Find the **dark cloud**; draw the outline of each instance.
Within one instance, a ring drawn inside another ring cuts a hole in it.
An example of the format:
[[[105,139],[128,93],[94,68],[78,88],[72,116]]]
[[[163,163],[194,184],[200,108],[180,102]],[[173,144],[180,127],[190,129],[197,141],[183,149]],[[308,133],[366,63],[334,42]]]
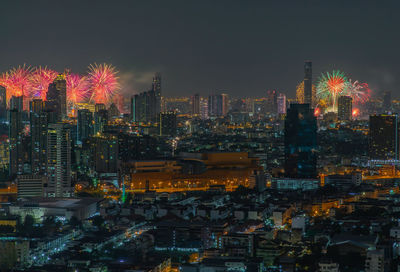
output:
[[[239,1],[232,0],[220,1],[209,0],[195,1],[188,0],[175,1],[122,1],[41,1],[8,1],[2,3],[0,51],[2,55],[0,65],[1,71],[22,63],[33,65],[45,65],[62,71],[66,66],[74,71],[84,73],[90,63],[110,62],[118,68],[124,84],[124,94],[146,90],[151,83],[142,81],[155,71],[162,72],[165,95],[188,95],[197,92],[205,95],[219,89],[227,90],[232,96],[262,96],[267,89],[274,88],[293,95],[296,84],[303,78],[303,61],[310,58],[313,62],[315,78],[321,72],[332,69],[341,69],[353,78],[370,83],[376,90],[391,90],[398,96],[400,38],[397,34],[400,21],[398,15],[400,2],[396,1]]]

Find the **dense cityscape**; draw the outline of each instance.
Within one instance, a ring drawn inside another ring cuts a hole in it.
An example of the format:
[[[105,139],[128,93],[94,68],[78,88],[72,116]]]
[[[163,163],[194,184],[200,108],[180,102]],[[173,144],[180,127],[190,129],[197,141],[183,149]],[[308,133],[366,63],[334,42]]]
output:
[[[43,8],[44,13],[26,7],[19,18],[26,26],[46,20],[45,32],[33,30],[30,44],[8,49],[0,66],[0,271],[175,272],[340,272],[400,272],[400,103],[389,72],[380,73],[377,63],[373,70],[374,77],[368,77],[342,58],[324,59],[314,51],[326,42],[338,46],[337,40],[299,38],[297,46],[306,41],[305,51],[292,50],[297,56],[287,54],[287,49],[272,51],[262,49],[263,55],[275,55],[279,60],[264,62],[256,43],[269,44],[257,38],[263,35],[265,21],[252,22],[254,18],[272,16],[267,6],[242,2],[238,5],[200,4],[195,6],[171,1],[172,6],[182,8],[184,14],[160,5],[132,3],[120,6],[99,0],[98,6],[84,3],[63,9]],[[334,7],[305,3],[283,12],[276,3],[277,17],[301,10],[329,8],[340,15],[313,16],[313,29],[330,23],[358,25],[361,20],[351,21]],[[141,64],[134,73],[129,64],[134,61],[125,46],[140,43],[139,38],[130,43],[129,38],[110,38],[119,29],[150,41],[139,54],[153,64]],[[246,77],[235,78],[234,70],[241,66],[243,75],[256,68],[240,64],[241,58],[272,67],[260,83],[262,91],[256,92]],[[60,49],[56,40],[63,36],[79,41],[78,46],[71,42],[67,47],[88,49],[77,54]],[[164,31],[170,35],[176,52],[157,43],[155,47],[150,46]],[[146,20],[133,23],[136,31],[125,30],[136,7]],[[276,43],[284,48],[285,38],[278,35],[291,32],[276,21],[276,31],[267,34],[283,38]],[[189,36],[204,35],[199,29],[207,29],[206,44],[194,39],[192,48],[184,44]],[[290,22],[294,17],[306,20],[293,27],[300,37],[308,17],[304,15],[284,17]],[[94,18],[99,26],[105,21],[110,28],[98,28],[80,32]],[[183,78],[202,65],[202,57],[207,71],[192,78]],[[105,40],[89,45],[80,35],[97,38],[97,30]],[[164,64],[180,58],[189,60],[179,69]],[[36,55],[47,60],[19,62],[21,58]],[[68,23],[49,24],[65,14],[71,19]],[[346,45],[357,58],[364,48],[353,49],[351,42]],[[172,56],[168,61],[150,58],[152,54]],[[292,65],[283,68],[276,63],[287,57]],[[240,41],[231,43],[231,34],[241,32]],[[391,20],[379,15],[371,17],[370,22]],[[79,6],[84,12],[72,16],[71,8]],[[165,19],[164,12],[186,20]],[[258,26],[262,27],[262,32],[242,33]],[[102,47],[109,40],[119,48]],[[383,51],[378,58],[391,64]],[[217,21],[211,11],[222,8],[227,13],[216,12]],[[229,61],[222,61],[224,52],[230,52]],[[37,47],[40,40],[53,47]],[[193,50],[200,43],[205,52]],[[11,32],[4,35],[15,42],[14,37]],[[211,33],[218,33],[221,39],[213,39]],[[257,58],[250,58],[253,48]],[[241,29],[236,20],[246,27]]]

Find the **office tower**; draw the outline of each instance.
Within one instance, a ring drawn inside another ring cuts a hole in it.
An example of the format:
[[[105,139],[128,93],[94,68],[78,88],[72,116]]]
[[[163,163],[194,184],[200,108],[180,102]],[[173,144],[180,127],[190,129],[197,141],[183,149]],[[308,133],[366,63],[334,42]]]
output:
[[[191,112],[193,116],[197,116],[200,115],[200,98],[199,94],[196,94],[191,97],[191,106],[192,108]]]
[[[64,75],[61,74],[57,76],[57,77],[50,85],[49,83],[48,91],[46,95],[46,109],[49,111],[55,112],[56,116],[57,116],[57,120],[62,120],[66,118],[67,117],[66,96],[66,81]]]
[[[104,109],[103,111],[103,109],[94,113],[94,134],[103,133],[104,131],[104,127],[108,122],[108,111]]]
[[[152,90],[154,93],[154,108],[155,106],[154,112],[154,116],[158,117],[161,111],[161,101],[162,97],[161,88],[161,74],[157,72],[153,78],[152,85]]]
[[[96,103],[95,106],[95,112],[99,112],[101,110],[106,110],[106,108],[105,104],[101,103]]]
[[[49,121],[49,117],[48,113],[44,109],[44,101],[40,99],[34,99],[31,103],[30,121],[31,143],[31,170],[33,174],[44,174],[46,171],[46,166],[47,160],[46,156],[47,144],[47,128]]]
[[[45,187],[45,197],[67,197],[71,196],[71,140],[70,129],[67,124],[59,123],[54,124],[49,124],[47,135],[47,187]]]
[[[274,90],[268,90],[267,92],[267,96],[265,102],[265,112],[271,114],[276,114],[277,112],[277,92]]]
[[[96,136],[91,139],[95,142],[94,148],[95,150],[94,157],[95,167],[95,171],[99,173],[117,173],[118,169],[118,137],[111,135],[104,135],[100,136]]]
[[[94,130],[93,123],[93,113],[86,109],[80,109],[82,110],[78,110],[77,123],[77,143],[81,143],[86,139],[93,135]]]
[[[349,96],[340,96],[338,99],[338,120],[343,121],[350,121],[352,118],[352,98]]]
[[[163,112],[165,113],[160,113],[160,121],[159,125],[160,131],[160,136],[175,136],[177,131],[177,126],[176,113],[174,112]]]
[[[385,91],[383,95],[383,102],[382,106],[384,111],[391,111],[392,109],[391,92],[389,91]]]
[[[2,86],[0,86],[0,121],[3,121],[7,119],[7,105],[6,92],[6,88]]]
[[[313,97],[312,90],[312,62],[310,61],[306,61],[304,65],[304,70],[305,74],[304,81],[304,103],[308,104],[312,107],[314,104],[315,98]]]
[[[134,95],[131,99],[131,110],[134,110],[134,115],[131,111],[133,122],[157,122],[158,116],[160,115],[156,115],[157,109],[157,100],[156,93],[152,90]]]
[[[397,160],[399,159],[399,122],[397,114],[382,114],[380,115],[371,115],[369,119],[369,154],[371,159],[388,160],[394,159]]]
[[[213,94],[215,95],[210,95],[208,99],[208,113],[209,117],[219,117],[223,116],[227,114],[229,105],[228,98],[227,94],[216,94],[218,95]]]
[[[280,93],[277,98],[277,110],[278,114],[286,114],[286,95],[282,93]]]
[[[9,123],[10,121],[9,128],[9,154],[10,158],[9,163],[9,172],[10,176],[18,175],[19,174],[23,174],[24,159],[24,155],[23,136],[24,138],[23,130],[22,115],[22,111],[15,109],[9,110]]]
[[[208,100],[205,98],[200,98],[200,113],[201,119],[208,119],[209,117],[208,112],[209,114],[208,105]]]
[[[285,174],[287,177],[300,178],[314,178],[317,176],[316,167],[316,159],[317,157],[315,151],[317,147],[317,123],[313,111],[308,104],[291,104],[285,119],[284,139],[285,153]]]
[[[45,176],[41,175],[18,175],[17,178],[17,184],[18,192],[17,194],[18,198],[42,197],[44,196],[44,191],[43,193],[44,186],[47,180]]]
[[[10,100],[10,110],[16,110],[22,113],[23,111],[23,96],[12,96]]]
[[[117,118],[120,117],[121,114],[117,106],[113,103],[112,103],[108,109],[109,119]]]

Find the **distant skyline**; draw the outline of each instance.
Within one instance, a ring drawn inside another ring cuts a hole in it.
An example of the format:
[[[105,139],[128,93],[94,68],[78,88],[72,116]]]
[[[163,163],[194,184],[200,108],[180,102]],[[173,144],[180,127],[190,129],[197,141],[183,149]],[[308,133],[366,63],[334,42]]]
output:
[[[2,15],[0,19],[2,34],[0,72],[18,65],[47,66],[60,72],[67,68],[75,72],[86,73],[89,63],[112,63],[119,71],[125,97],[151,88],[151,80],[155,72],[162,72],[163,96],[189,96],[197,92],[204,96],[219,90],[226,90],[232,97],[254,97],[265,96],[267,89],[275,89],[294,98],[296,85],[304,78],[303,62],[310,59],[313,63],[313,79],[316,80],[321,72],[340,69],[353,79],[368,83],[377,97],[381,91],[390,90],[394,99],[400,96],[399,84],[400,38],[397,34],[400,20],[397,15],[400,5],[399,1],[385,1],[385,7],[376,1],[238,1],[232,0],[224,1],[151,1],[67,1],[62,4],[47,1],[9,1],[2,3]]]

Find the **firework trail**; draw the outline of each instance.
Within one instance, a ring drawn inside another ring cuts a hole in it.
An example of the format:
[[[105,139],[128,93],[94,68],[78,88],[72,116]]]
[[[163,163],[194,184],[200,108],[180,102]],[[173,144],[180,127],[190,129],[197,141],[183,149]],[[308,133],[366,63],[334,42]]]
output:
[[[118,77],[116,76],[117,72],[115,68],[111,65],[105,64],[101,64],[99,65],[95,64],[89,66],[88,80],[91,93],[90,102],[109,104],[115,92],[119,90],[120,86],[118,82]]]
[[[46,67],[36,67],[32,73],[29,78],[30,86],[30,97],[33,98],[41,99],[46,100],[46,96],[49,84],[52,83],[59,73]]]
[[[337,104],[337,100],[338,98],[348,86],[348,81],[346,76],[340,71],[334,71],[331,73],[327,72],[326,74],[322,74],[317,84],[317,99],[325,101],[328,104],[332,105],[333,110],[336,110]]]

